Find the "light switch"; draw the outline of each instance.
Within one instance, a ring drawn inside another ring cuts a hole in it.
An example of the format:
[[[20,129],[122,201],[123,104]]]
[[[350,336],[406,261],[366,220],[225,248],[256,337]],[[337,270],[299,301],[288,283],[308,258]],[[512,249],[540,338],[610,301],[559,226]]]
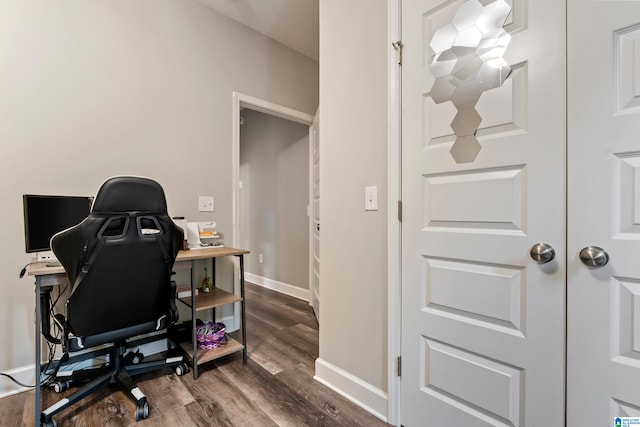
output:
[[[199,211],[202,212],[213,212],[214,210],[214,197],[212,196],[199,196]]]
[[[366,186],[365,189],[365,211],[374,211],[378,210],[378,209],[377,186]]]

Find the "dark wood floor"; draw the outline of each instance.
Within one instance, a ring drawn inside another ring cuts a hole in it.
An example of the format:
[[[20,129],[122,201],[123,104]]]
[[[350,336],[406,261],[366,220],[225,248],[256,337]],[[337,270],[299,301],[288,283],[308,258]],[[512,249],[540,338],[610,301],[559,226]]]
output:
[[[59,427],[102,426],[292,426],[385,426],[388,425],[313,379],[315,360],[318,356],[318,325],[307,302],[286,296],[248,283],[246,293],[248,343],[249,361],[244,364],[240,352],[201,366],[199,379],[195,382],[191,373],[179,378],[169,369],[136,377],[136,381],[149,400],[151,408],[150,417],[146,420],[135,423],[135,404],[120,391],[107,388],[55,416]],[[0,399],[0,426],[32,426],[34,418],[34,391]],[[45,392],[44,405],[52,404],[61,397],[52,392]]]

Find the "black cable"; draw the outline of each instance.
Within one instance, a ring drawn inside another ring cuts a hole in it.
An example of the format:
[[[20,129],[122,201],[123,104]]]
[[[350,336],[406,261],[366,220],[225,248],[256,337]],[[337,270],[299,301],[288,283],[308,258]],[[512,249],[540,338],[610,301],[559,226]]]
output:
[[[19,278],[23,278],[29,266],[36,264],[45,264],[48,262],[46,261],[34,261],[26,264],[20,272],[19,274]]]
[[[47,344],[49,351],[49,357],[46,365],[41,372],[45,373],[51,369],[51,367],[55,360],[55,352],[57,347],[57,343],[47,342]],[[53,369],[45,378],[41,379],[40,384],[41,387],[47,384],[51,379],[55,378],[62,363],[65,362],[65,355],[63,354],[58,364],[55,365]],[[55,300],[49,299],[49,312],[52,319],[54,318],[54,308],[60,298],[64,293],[68,286],[68,282],[62,290],[58,287],[58,294]],[[60,328],[56,327],[53,337],[57,339],[61,337],[61,332]],[[53,325],[57,325],[54,319]],[[52,331],[48,331],[50,336]],[[67,358],[68,354],[66,354]]]
[[[22,269],[19,274],[19,278],[23,278],[26,273],[28,268],[32,265],[39,264],[46,264],[46,261],[34,261],[26,264]],[[55,353],[55,348],[52,349],[52,345],[49,343],[49,360],[45,368],[42,372],[46,372],[50,367],[53,360],[53,356]],[[5,373],[0,373],[0,375],[8,378],[17,384],[23,387],[34,388],[37,386],[35,385],[27,385],[22,383],[18,381],[10,375]],[[40,380],[40,386],[44,385],[51,378],[50,374],[43,382],[40,378],[35,380]],[[61,293],[59,293],[56,303],[60,297]]]
[[[47,363],[41,371],[43,374],[50,370],[55,358],[56,343],[47,343],[49,351],[49,355]],[[51,312],[51,317],[54,318],[54,307],[58,302],[61,296],[64,294],[68,287],[68,282],[62,290],[58,287],[58,294],[54,302],[50,300],[49,314]],[[60,366],[59,364],[44,378],[38,379],[41,387],[55,377]],[[28,268],[32,265],[39,264],[46,264],[48,261],[34,261],[26,264],[19,273],[19,278],[23,278],[26,273]],[[36,387],[36,385],[27,385],[23,384],[8,374],[0,373],[0,375],[7,377],[20,386],[32,388]],[[55,338],[59,337],[61,331],[56,327],[56,333]]]
[[[58,294],[55,300],[52,302],[51,307],[52,318],[54,317],[53,313],[54,313],[53,309],[55,307],[62,295],[64,295],[69,285],[68,282],[67,282],[62,290],[61,291],[59,286],[58,289]]]
[[[56,345],[48,342],[49,356],[46,365],[42,368],[41,373],[43,374],[50,370],[53,362],[54,362],[55,350]],[[43,379],[40,380],[40,387],[46,384],[56,375],[59,368],[59,364],[56,368]],[[37,385],[27,385],[20,382],[14,378],[10,375],[5,373],[0,373],[1,376],[6,376],[15,383],[23,387],[31,388],[35,388]]]
[[[15,383],[23,387],[32,388],[36,387],[34,386],[36,385],[28,385],[24,384],[17,380],[9,374],[3,373],[0,372],[0,376],[4,376],[8,378],[14,382]]]

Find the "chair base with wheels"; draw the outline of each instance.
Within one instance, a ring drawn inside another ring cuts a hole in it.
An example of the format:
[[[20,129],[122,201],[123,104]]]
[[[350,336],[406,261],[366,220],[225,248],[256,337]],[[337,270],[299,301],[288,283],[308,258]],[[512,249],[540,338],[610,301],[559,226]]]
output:
[[[143,373],[164,368],[172,368],[176,375],[181,376],[189,372],[189,368],[182,355],[170,356],[171,351],[164,357],[157,360],[141,362],[139,357],[128,361],[126,355],[126,342],[120,340],[109,351],[109,365],[104,367],[61,372],[53,379],[49,381],[49,388],[57,393],[61,393],[76,385],[81,387],[77,391],[41,412],[41,426],[46,427],[56,426],[53,416],[101,388],[112,384],[116,385],[136,403],[135,416],[136,422],[145,419],[149,416],[150,410],[146,395],[137,385],[131,377]]]

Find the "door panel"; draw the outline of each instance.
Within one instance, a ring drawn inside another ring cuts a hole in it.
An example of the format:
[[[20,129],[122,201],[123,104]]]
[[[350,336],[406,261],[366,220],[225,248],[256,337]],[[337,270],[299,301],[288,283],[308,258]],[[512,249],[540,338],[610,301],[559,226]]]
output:
[[[435,31],[453,21],[460,6],[467,7],[472,1],[403,0],[403,104],[402,181],[403,217],[402,246],[403,259],[402,316],[402,424],[407,427],[422,425],[512,426],[529,425],[561,426],[564,419],[565,267],[564,239],[565,109],[564,5],[554,0],[514,1],[505,28],[513,35],[504,57],[514,70],[501,87],[482,93],[475,107],[481,123],[474,133],[480,147],[476,156],[457,157],[451,150],[457,138],[450,126],[459,128],[458,109],[449,102],[436,103],[431,93],[435,79],[430,67],[434,53],[430,44]],[[555,248],[556,260],[539,266],[528,256],[531,246],[545,241]]]
[[[614,416],[640,416],[640,262],[640,86],[640,1],[581,1],[569,0],[568,5],[568,154],[568,331],[567,418],[569,426],[590,425],[613,425]],[[603,268],[588,269],[578,258],[583,247],[597,245],[608,252],[610,260]]]

